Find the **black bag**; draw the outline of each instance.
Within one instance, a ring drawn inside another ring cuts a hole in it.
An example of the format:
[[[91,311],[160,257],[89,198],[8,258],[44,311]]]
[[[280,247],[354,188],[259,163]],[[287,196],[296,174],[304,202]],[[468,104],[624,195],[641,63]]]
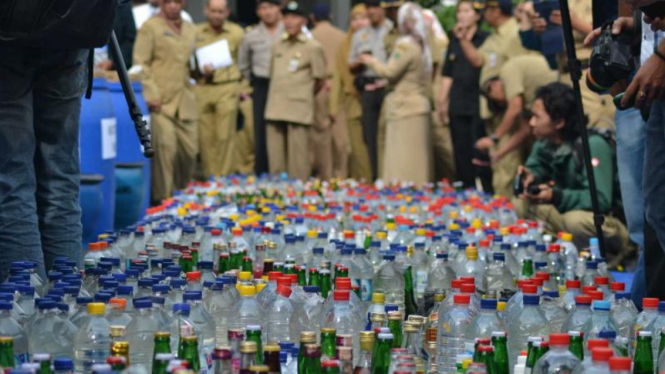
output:
[[[57,49],[90,49],[107,45],[113,27],[119,0],[0,0],[0,43],[9,43],[20,46]]]

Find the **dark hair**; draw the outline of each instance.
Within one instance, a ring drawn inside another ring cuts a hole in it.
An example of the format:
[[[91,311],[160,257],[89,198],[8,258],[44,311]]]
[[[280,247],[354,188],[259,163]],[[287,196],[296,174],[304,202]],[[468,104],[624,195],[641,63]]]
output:
[[[565,125],[561,131],[561,135],[567,140],[572,141],[581,136],[578,129],[577,112],[577,107],[575,97],[573,90],[570,86],[560,83],[552,83],[541,87],[537,90],[536,99],[542,100],[546,111],[553,122],[563,120]]]

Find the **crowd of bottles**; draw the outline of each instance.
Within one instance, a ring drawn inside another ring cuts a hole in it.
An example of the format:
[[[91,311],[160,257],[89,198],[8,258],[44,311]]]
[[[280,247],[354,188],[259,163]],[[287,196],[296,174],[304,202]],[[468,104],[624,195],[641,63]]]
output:
[[[145,218],[127,229],[100,235],[99,242],[90,243],[83,265],[59,257],[45,280],[37,274],[34,262],[13,262],[9,277],[0,286],[0,367],[13,374],[116,373],[314,374],[535,373],[621,373],[652,374],[665,369],[665,302],[646,298],[639,313],[621,282],[615,282],[593,239],[587,248],[576,248],[571,234],[546,235],[538,222],[517,220],[509,200],[460,190],[444,182],[418,189],[407,185],[366,185],[351,181],[327,183],[232,177],[192,185],[158,207],[149,209]]]

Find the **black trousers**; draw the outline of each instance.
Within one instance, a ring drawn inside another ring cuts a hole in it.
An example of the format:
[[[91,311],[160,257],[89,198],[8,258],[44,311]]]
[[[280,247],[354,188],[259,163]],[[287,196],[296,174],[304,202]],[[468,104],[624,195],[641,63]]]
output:
[[[361,119],[363,130],[363,136],[369,155],[372,171],[372,177],[375,181],[378,176],[378,146],[377,142],[378,136],[378,127],[382,106],[386,93],[384,89],[380,89],[373,91],[364,91],[361,96],[362,110],[363,110]]]
[[[253,102],[254,125],[255,161],[255,171],[257,175],[269,172],[265,115],[265,110],[267,102],[270,80],[266,78],[262,78],[253,76],[251,81],[253,90],[252,96]]]
[[[486,131],[483,122],[478,115],[455,114],[454,112],[450,114],[450,127],[456,170],[457,180],[464,183],[464,187],[475,187],[476,178],[480,178],[484,192],[492,192],[492,172],[490,167],[478,167],[472,163],[474,156],[474,150],[476,141],[485,136]]]
[[[645,274],[647,288],[646,293],[647,297],[656,297],[662,300],[665,299],[665,254],[654,229],[649,224],[645,218],[644,231],[644,252]]]

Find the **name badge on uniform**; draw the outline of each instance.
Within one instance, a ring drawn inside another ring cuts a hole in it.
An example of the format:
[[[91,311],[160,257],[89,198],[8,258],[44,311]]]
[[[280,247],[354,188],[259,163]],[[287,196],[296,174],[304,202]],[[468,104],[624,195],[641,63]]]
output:
[[[497,54],[495,53],[491,53],[489,56],[489,63],[491,68],[493,68],[497,67]]]
[[[302,54],[298,53],[289,61],[288,70],[290,72],[295,72],[298,70],[300,62],[301,55]]]

